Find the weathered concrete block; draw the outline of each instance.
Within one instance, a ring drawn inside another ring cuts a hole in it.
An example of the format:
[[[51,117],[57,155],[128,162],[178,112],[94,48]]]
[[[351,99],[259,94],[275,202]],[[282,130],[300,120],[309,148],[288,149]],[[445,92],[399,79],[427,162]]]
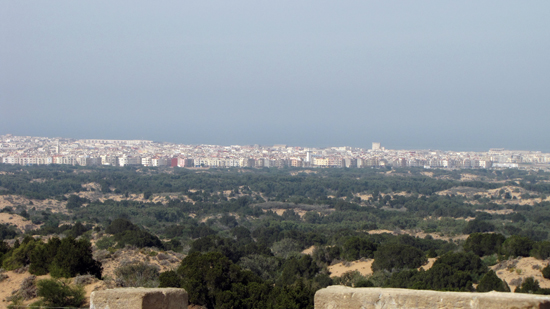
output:
[[[533,308],[550,309],[550,296],[527,294],[494,292],[484,293],[452,292],[444,292],[421,290],[373,288],[353,288],[341,286],[330,286],[316,292],[314,301],[316,309],[376,309],[421,308],[435,309],[446,308],[483,309],[504,309],[508,308],[523,309]]]
[[[188,306],[188,294],[184,289],[172,288],[122,288],[118,289],[112,289],[92,292],[90,299],[90,309],[186,309]]]

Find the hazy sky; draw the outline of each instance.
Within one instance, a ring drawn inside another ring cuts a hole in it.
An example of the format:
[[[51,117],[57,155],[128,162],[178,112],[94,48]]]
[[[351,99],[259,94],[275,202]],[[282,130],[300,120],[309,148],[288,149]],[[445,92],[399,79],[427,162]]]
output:
[[[135,1],[24,1],[0,0],[0,134],[118,139],[145,139],[192,144],[284,144],[306,146],[344,146],[370,147],[371,142],[378,141],[388,148],[427,148],[449,150],[486,150],[493,147],[550,151],[550,1],[341,1]]]

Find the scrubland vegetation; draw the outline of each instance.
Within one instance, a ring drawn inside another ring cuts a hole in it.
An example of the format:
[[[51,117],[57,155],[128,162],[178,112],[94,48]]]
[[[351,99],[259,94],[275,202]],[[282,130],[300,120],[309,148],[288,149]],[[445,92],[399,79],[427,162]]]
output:
[[[79,306],[85,303],[81,286],[88,280],[103,280],[107,287],[139,286],[183,287],[188,291],[191,303],[209,308],[312,308],[314,291],[332,284],[365,287],[373,286],[452,291],[509,291],[548,294],[550,290],[541,287],[537,278],[527,278],[515,284],[501,280],[491,266],[515,257],[533,257],[542,261],[550,258],[550,201],[546,198],[550,191],[550,174],[544,172],[473,170],[448,171],[434,170],[428,175],[421,169],[312,169],[223,169],[93,168],[62,166],[25,167],[0,165],[0,192],[1,212],[25,217],[31,227],[20,229],[6,223],[0,225],[0,261],[4,271],[21,270],[36,276],[50,275],[53,279],[32,279],[28,284],[37,290],[30,296],[41,297],[37,304]],[[160,261],[171,259],[177,252],[182,258],[176,267],[166,271],[145,261],[122,263],[107,277],[101,262],[132,249]],[[337,277],[331,276],[328,266],[341,262],[373,259],[372,274],[349,272]],[[550,267],[540,268],[541,278],[550,278]],[[34,298],[17,294],[12,303]],[[76,284],[64,278],[88,276]],[[428,258],[437,258],[431,267],[424,271]],[[311,254],[301,253],[312,246]]]

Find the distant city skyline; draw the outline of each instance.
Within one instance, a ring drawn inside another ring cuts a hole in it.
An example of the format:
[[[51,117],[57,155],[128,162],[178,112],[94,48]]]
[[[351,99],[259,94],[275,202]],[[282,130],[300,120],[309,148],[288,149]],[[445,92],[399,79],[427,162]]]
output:
[[[493,149],[483,152],[460,152],[436,150],[427,150],[387,149],[378,142],[373,142],[370,149],[345,146],[320,148],[312,148],[280,144],[274,145],[193,145],[143,140],[50,138],[46,137],[0,135],[0,163],[12,165],[45,165],[56,164],[90,166],[127,166],[201,168],[207,167],[222,168],[244,167],[253,168],[275,167],[338,168],[366,168],[421,167],[425,169],[492,169],[515,168],[531,170],[550,170],[550,153],[543,153],[539,151],[510,151],[502,149]]]
[[[349,144],[338,144],[318,146],[312,145],[293,144],[285,143],[246,143],[242,144],[236,143],[208,143],[204,142],[194,143],[176,142],[167,140],[140,138],[109,138],[87,137],[57,136],[20,135],[16,134],[0,132],[0,137],[8,135],[16,137],[21,137],[26,136],[34,138],[42,138],[54,140],[57,139],[63,140],[67,139],[80,140],[104,140],[127,141],[149,141],[155,143],[164,143],[184,145],[208,145],[224,147],[235,146],[252,146],[256,145],[264,147],[270,147],[284,145],[288,147],[314,148],[321,149],[339,147],[350,147],[367,150],[374,149],[377,147],[373,144],[377,144],[382,149],[394,151],[424,151],[431,150],[435,151],[468,152],[487,152],[493,149],[499,149],[507,151],[528,151],[535,152],[550,153],[550,150],[546,151],[539,149],[521,149],[501,147],[488,147],[477,149],[450,149],[430,147],[425,148],[417,147],[398,147],[396,148],[379,141],[366,143],[362,145],[357,146]]]
[[[465,2],[427,0],[413,1],[279,1],[263,2],[211,0],[195,2],[165,1],[161,5],[151,1],[59,0],[53,5],[49,2],[0,1],[0,134],[117,139],[145,139],[190,144],[284,144],[317,147],[336,145],[367,147],[373,141],[379,141],[391,149],[442,149],[464,151],[497,148],[550,151],[550,63],[548,53],[550,49],[550,2],[541,0],[522,2],[508,0]]]

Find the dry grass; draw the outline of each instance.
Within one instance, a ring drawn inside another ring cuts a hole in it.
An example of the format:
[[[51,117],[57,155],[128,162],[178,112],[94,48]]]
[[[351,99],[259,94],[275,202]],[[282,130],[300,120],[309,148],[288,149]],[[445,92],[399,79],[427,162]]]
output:
[[[512,290],[513,291],[525,278],[532,277],[536,280],[538,280],[541,288],[550,288],[550,280],[546,279],[542,276],[541,269],[548,265],[548,261],[538,260],[532,257],[522,257],[524,258],[519,258],[507,260],[498,263],[490,268],[494,270],[499,278],[507,282]]]
[[[374,260],[373,259],[369,259],[361,262],[361,260],[350,262],[343,262],[337,263],[328,267],[331,277],[339,277],[343,274],[350,271],[359,271],[360,274],[364,276],[373,274],[371,267]]]
[[[106,289],[112,286],[110,283],[114,283],[116,277],[114,273],[116,269],[125,264],[142,262],[158,266],[160,272],[174,269],[178,267],[184,255],[170,251],[164,252],[160,252],[155,256],[151,256],[151,249],[143,249],[127,248],[116,251],[112,254],[105,250],[99,250],[93,253],[95,257],[100,257],[104,267],[103,276],[104,280],[99,280],[92,276],[86,275],[74,277],[73,282],[83,284],[88,300],[92,291]],[[9,303],[6,299],[18,291],[26,278],[30,276],[26,267],[21,273],[10,271],[2,273],[6,278],[0,281],[0,308],[6,308]],[[50,275],[36,277],[36,280],[47,279],[51,278]],[[27,305],[38,299],[34,298],[23,302]]]
[[[15,214],[4,213],[0,213],[0,224],[7,224],[16,226],[21,232],[24,232],[28,230],[32,230],[36,229],[40,227],[40,225],[36,225],[34,224],[29,220],[19,215]]]

